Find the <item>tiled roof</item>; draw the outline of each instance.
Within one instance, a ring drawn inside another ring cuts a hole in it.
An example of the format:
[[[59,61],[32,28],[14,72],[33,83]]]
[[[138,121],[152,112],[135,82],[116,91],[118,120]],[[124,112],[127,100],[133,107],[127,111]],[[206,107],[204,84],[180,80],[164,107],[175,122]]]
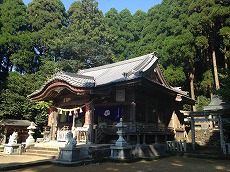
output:
[[[142,72],[144,72],[150,68],[157,60],[157,57],[153,54],[148,54],[146,55],[131,59],[115,63],[97,67],[92,68],[78,71],[78,74],[94,77],[96,86],[104,85],[107,84],[112,83],[129,80],[140,77],[142,76]]]
[[[67,73],[60,71],[55,74],[52,79],[51,79],[39,90],[37,90],[28,97],[32,97],[38,95],[45,90],[46,86],[53,83],[53,82],[58,81],[65,82],[71,86],[81,88],[91,88],[118,82],[131,80],[145,76],[144,73],[150,69],[154,71],[158,77],[155,82],[160,85],[176,93],[186,96],[187,93],[179,89],[171,87],[167,82],[164,77],[157,63],[158,58],[152,53],[146,55],[114,63],[88,69],[80,70],[75,74],[71,73]]]
[[[95,83],[94,78],[90,76],[78,75],[80,74],[67,73],[60,71],[61,72],[57,72],[49,82],[53,82],[51,81],[58,80],[65,81],[71,85],[77,87],[94,87]]]
[[[46,85],[52,83],[54,81],[59,80],[57,81],[62,81],[66,82],[70,85],[74,87],[93,87],[95,86],[95,82],[93,77],[81,75],[77,74],[69,73],[61,71],[58,71],[49,81],[45,83],[41,89],[37,90],[30,95],[28,96],[30,97],[39,93],[44,89]]]
[[[66,82],[72,86],[77,87],[93,87],[111,83],[113,83],[121,81],[129,80],[140,77],[142,73],[148,69],[157,61],[157,57],[153,54],[148,54],[146,55],[131,59],[115,63],[101,66],[83,70],[80,70],[77,74],[64,72],[62,71],[57,72],[49,81],[45,83],[43,87],[39,90],[37,90],[28,97],[30,97],[39,93],[45,88],[45,86],[52,82],[57,80]]]

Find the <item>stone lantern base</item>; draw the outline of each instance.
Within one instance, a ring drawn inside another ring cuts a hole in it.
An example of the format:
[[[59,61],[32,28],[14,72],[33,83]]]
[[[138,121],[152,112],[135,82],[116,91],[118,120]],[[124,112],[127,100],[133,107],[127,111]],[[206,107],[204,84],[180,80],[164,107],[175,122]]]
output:
[[[126,159],[131,158],[132,154],[131,156],[131,151],[132,147],[130,146],[122,147],[112,146],[110,147],[111,151],[111,155],[110,158],[113,159],[122,160]]]

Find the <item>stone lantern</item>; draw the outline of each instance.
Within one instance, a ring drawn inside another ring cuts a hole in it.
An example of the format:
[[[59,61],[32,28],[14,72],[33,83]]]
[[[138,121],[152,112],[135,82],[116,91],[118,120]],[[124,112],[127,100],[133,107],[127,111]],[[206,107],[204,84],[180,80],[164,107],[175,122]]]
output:
[[[32,130],[36,129],[36,126],[34,122],[31,122],[31,124],[28,128],[27,126],[28,131],[29,129],[28,134],[29,135],[28,138],[26,140],[26,148],[30,146],[32,144],[34,144],[35,140],[33,137],[34,131]]]
[[[110,158],[115,159],[122,159],[120,160],[126,159],[131,157],[131,148],[132,148],[125,140],[123,136],[125,133],[125,131],[124,131],[127,126],[128,125],[124,124],[122,118],[120,118],[120,121],[116,126],[118,129],[117,133],[119,137],[115,144],[116,145],[114,145],[110,147],[111,151],[111,155]]]

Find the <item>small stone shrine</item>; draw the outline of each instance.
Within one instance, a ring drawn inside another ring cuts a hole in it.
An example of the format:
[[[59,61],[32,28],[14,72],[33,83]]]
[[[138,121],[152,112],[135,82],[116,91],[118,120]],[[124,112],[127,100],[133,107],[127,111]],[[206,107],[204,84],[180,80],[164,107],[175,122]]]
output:
[[[18,137],[18,133],[17,132],[13,132],[12,136],[11,134],[10,136],[8,144],[4,144],[4,153],[7,154],[21,154],[21,144],[18,144],[17,141]]]
[[[120,118],[120,121],[116,126],[118,129],[117,133],[119,136],[118,140],[116,141],[115,145],[110,147],[111,151],[111,155],[110,158],[114,159],[123,160],[131,157],[131,149],[132,147],[125,141],[123,136],[125,133],[124,129],[128,126],[124,124],[122,118]]]

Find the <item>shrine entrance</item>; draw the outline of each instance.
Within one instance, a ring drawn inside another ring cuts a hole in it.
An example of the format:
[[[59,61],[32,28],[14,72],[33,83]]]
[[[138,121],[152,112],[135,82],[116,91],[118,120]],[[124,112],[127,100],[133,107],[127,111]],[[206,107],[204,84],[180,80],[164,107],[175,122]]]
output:
[[[185,122],[187,122],[187,126],[190,126],[191,132],[192,149],[195,150],[197,149],[197,146],[212,148],[221,148],[221,149],[225,155],[227,150],[228,152],[229,150],[228,145],[226,148],[226,146],[223,127],[223,121],[222,116],[223,112],[221,110],[217,111],[211,111],[191,112],[184,112],[185,118]]]

